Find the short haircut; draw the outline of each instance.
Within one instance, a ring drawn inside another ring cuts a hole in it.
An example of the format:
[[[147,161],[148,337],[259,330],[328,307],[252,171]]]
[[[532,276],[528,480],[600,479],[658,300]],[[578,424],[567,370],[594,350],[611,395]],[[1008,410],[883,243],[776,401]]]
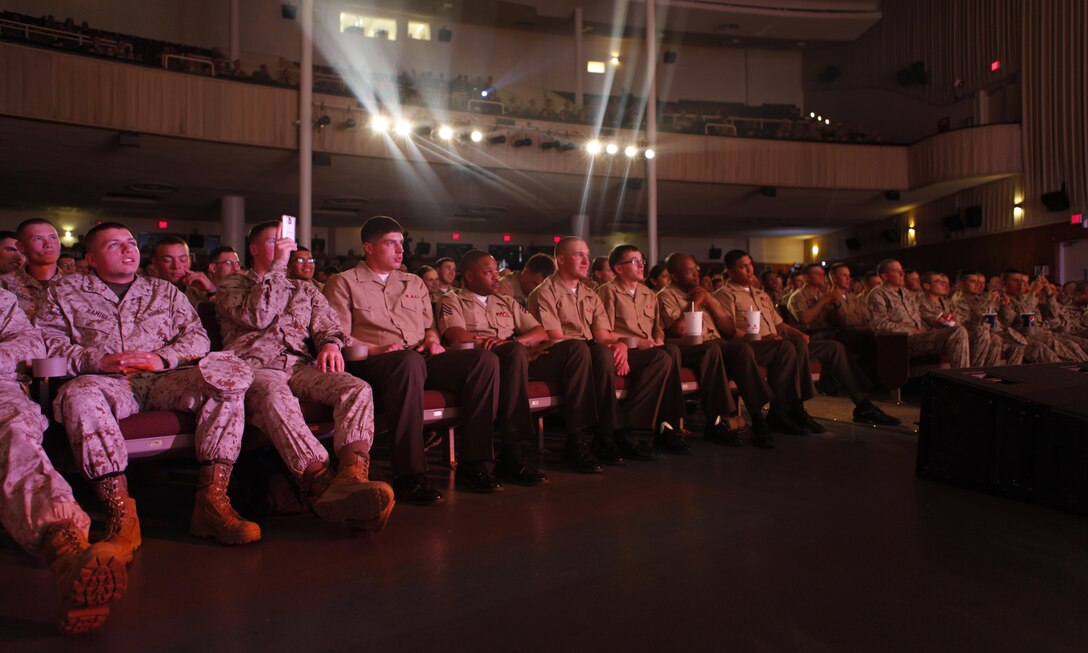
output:
[[[491,257],[489,253],[478,249],[474,249],[468,251],[461,257],[460,268],[462,274],[466,271],[474,268],[477,263],[482,259]]]
[[[362,227],[360,231],[360,239],[362,243],[372,242],[386,234],[394,232],[403,234],[403,228],[397,221],[390,217],[386,216],[374,216],[367,220]]]
[[[101,232],[113,229],[121,229],[128,230],[128,227],[118,222],[108,221],[98,224],[88,231],[85,237],[85,242],[88,248],[94,247],[94,241]]]
[[[583,239],[576,236],[566,236],[561,238],[556,244],[554,250],[555,255],[565,254],[570,244],[576,242],[583,242]]]
[[[888,258],[879,262],[876,269],[877,274],[883,274],[888,271],[889,267],[893,264],[898,262],[896,259]]]
[[[26,229],[31,226],[42,224],[51,226],[56,230],[55,225],[50,221],[44,218],[37,217],[35,218],[30,218],[21,222],[16,229],[17,237],[21,237]]]
[[[417,276],[422,277],[429,272],[437,272],[432,266],[426,265],[422,265],[417,268],[413,273]]]
[[[668,255],[665,260],[665,267],[669,270],[670,275],[680,270],[681,262],[689,258],[694,258],[690,255],[683,252],[673,252]]]
[[[538,252],[530,257],[524,265],[523,270],[534,274],[538,274],[544,277],[550,276],[556,272],[556,264],[553,257],[543,252]]]
[[[270,228],[278,228],[280,224],[280,220],[267,220],[259,223],[253,226],[248,233],[247,238],[247,244],[254,244],[262,232]]]
[[[61,259],[65,258],[69,258],[75,260],[75,257],[73,253],[69,252],[62,252],[62,253],[58,255],[58,261]]]
[[[18,234],[14,231],[2,230],[4,231],[0,231],[0,240],[7,239],[18,239]]]
[[[306,252],[312,254],[312,252],[309,247],[299,246],[291,252],[291,257],[300,252]]]
[[[188,252],[188,243],[184,240],[177,236],[171,235],[165,235],[156,241],[152,250],[153,256],[157,256],[160,248],[164,246],[181,245],[185,247]]]
[[[965,269],[967,270],[959,270],[956,274],[956,278],[957,282],[961,282],[966,280],[970,276],[975,275],[984,276],[976,270]]]
[[[796,269],[798,270],[791,270],[788,275],[789,280],[793,281],[792,280],[805,274],[805,270]]]
[[[766,270],[759,275],[760,282],[766,285],[767,279],[773,276],[777,276],[777,272],[773,270]]]
[[[647,275],[646,282],[648,286],[654,283],[654,279],[659,276],[662,272],[667,271],[667,266],[663,263],[658,263],[653,266],[650,271]]]
[[[233,253],[237,254],[233,247],[229,246],[220,246],[211,252],[209,259],[210,262],[214,262],[220,255],[227,253]]]
[[[742,258],[749,255],[747,251],[739,249],[733,249],[725,253],[723,260],[726,268],[731,268]]]
[[[861,278],[863,281],[867,281],[871,279],[879,276],[878,272],[874,270],[870,270],[862,273]]]
[[[438,259],[434,262],[433,266],[436,270],[446,263],[453,263],[456,269],[457,267],[457,263],[453,258],[449,257],[443,257]],[[462,257],[462,266],[464,260]]]
[[[623,256],[627,253],[632,251],[637,252],[641,251],[637,246],[629,244],[621,244],[613,248],[608,255],[607,260],[609,267],[614,271]]]
[[[845,268],[849,269],[849,265],[843,262],[834,262],[829,266],[828,271],[828,275],[834,274],[838,269]]]
[[[1005,270],[1000,273],[1000,277],[1003,282],[1007,281],[1011,275],[1022,275],[1027,276],[1026,273],[1014,268],[1010,268]]]
[[[908,268],[904,269],[904,276],[917,273],[919,272],[917,269],[913,268]]]
[[[594,258],[591,264],[590,268],[591,272],[597,272],[604,269],[609,263],[609,258],[605,256],[599,256]]]
[[[935,278],[939,278],[943,276],[943,274],[939,272],[933,271],[928,271],[922,275],[921,280],[923,284],[928,284],[932,283]]]
[[[800,273],[807,274],[813,270],[818,268],[823,269],[822,265],[818,263],[811,263],[807,264],[801,268]]]

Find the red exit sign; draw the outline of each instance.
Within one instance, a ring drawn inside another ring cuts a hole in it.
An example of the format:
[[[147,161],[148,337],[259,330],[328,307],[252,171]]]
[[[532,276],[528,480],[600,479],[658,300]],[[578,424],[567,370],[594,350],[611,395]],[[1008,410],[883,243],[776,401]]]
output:
[[[999,70],[1001,65],[999,60],[994,60],[991,64],[991,72],[995,72]]]

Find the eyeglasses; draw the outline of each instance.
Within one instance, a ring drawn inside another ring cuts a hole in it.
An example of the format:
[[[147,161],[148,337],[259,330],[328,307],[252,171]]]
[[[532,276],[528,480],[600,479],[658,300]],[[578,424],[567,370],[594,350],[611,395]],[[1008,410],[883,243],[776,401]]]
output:
[[[624,265],[629,264],[633,265],[637,267],[642,267],[645,265],[645,261],[639,258],[635,258],[625,261],[619,262],[615,265]]]
[[[229,259],[218,262],[216,262],[213,264],[228,267],[240,267],[240,263],[232,259]]]
[[[313,257],[305,258],[301,257],[297,257],[293,259],[295,263],[300,264],[311,264],[315,262],[315,260]]]

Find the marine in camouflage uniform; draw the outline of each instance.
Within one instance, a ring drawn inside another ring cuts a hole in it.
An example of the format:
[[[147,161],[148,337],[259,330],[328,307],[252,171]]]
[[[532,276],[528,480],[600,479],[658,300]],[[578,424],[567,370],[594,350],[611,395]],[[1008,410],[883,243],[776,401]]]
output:
[[[1016,271],[1006,271],[1002,276],[1008,301],[998,309],[999,318],[1008,329],[1018,331],[1030,341],[1040,342],[1061,360],[1077,362],[1088,361],[1088,339],[1082,338],[1062,332],[1063,314],[1055,292],[1051,292],[1045,277],[1038,278],[1034,284],[1029,285],[1027,275]],[[1025,325],[1023,315],[1035,313],[1034,325]]]
[[[19,269],[11,273],[0,276],[0,288],[9,291],[16,297],[19,308],[31,319],[44,299],[50,287],[65,276],[58,271],[50,280],[40,281],[31,276],[23,269]]]
[[[999,299],[996,292],[989,298],[985,292],[985,277],[978,272],[961,272],[957,277],[959,289],[952,295],[951,304],[957,323],[968,331],[972,367],[993,366],[1001,364],[1001,353],[1005,353],[1005,364],[1018,365],[1024,362],[1025,356],[1029,351],[1034,362],[1054,362],[1048,359],[1053,354],[1037,343],[1031,344],[1018,333],[1009,332],[996,318],[991,326],[985,315],[997,313],[994,307]]]
[[[350,524],[365,530],[381,530],[393,509],[393,492],[387,484],[369,481],[370,451],[374,434],[373,395],[369,384],[344,371],[340,351],[346,339],[338,318],[316,286],[308,280],[288,279],[286,259],[296,245],[289,239],[274,239],[279,222],[262,223],[252,229],[249,240],[255,264],[247,273],[227,276],[218,287],[216,314],[222,329],[223,347],[254,367],[254,380],[246,395],[246,410],[251,422],[269,436],[278,452],[301,486],[311,507],[325,520]],[[298,399],[324,404],[334,409],[334,447],[341,465],[335,479],[329,470],[327,452],[309,430]],[[310,342],[319,355],[312,355]]]
[[[124,474],[129,459],[118,421],[144,410],[177,410],[196,414],[196,456],[201,465],[191,531],[199,537],[213,537],[231,545],[259,540],[260,528],[254,523],[241,520],[225,495],[233,463],[239,454],[244,423],[244,394],[253,378],[249,366],[227,351],[208,355],[210,340],[188,300],[171,283],[134,276],[139,262],[138,246],[126,228],[116,223],[103,223],[87,234],[88,254],[95,273],[65,277],[53,285],[35,318],[51,356],[67,359],[68,375],[77,377],[62,386],[53,407],[56,419],[65,425],[77,463],[110,510],[110,540],[132,553],[141,543],[134,501],[128,494]]]

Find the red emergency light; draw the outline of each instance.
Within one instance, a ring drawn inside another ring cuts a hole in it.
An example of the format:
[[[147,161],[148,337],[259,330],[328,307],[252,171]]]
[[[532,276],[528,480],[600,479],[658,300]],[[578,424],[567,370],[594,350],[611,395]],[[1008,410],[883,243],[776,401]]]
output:
[[[994,60],[991,64],[991,71],[994,72],[998,71],[1000,68],[1000,61],[998,60]]]
[[[505,233],[503,236],[503,241],[505,242],[509,242],[511,241],[511,237],[509,233]]]
[[[158,221],[158,228],[161,229],[167,229],[168,227],[168,221],[166,220],[162,220]]]
[[[1083,219],[1081,213],[1071,215],[1071,224],[1075,225],[1082,224]]]
[[[557,235],[553,237],[553,242],[557,244],[560,242],[561,238],[561,237]]]
[[[457,232],[453,232],[451,235],[452,240],[456,241],[460,239],[460,234]]]

